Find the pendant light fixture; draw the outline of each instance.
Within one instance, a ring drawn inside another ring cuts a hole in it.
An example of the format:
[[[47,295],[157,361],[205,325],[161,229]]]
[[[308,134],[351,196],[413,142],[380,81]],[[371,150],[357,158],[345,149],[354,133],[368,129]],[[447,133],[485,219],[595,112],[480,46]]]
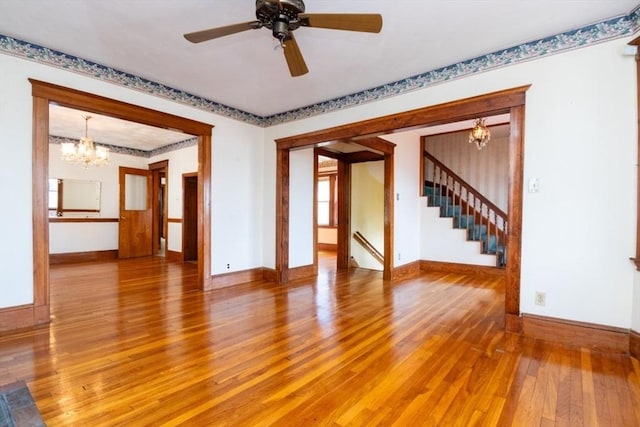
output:
[[[85,115],[81,116],[85,119],[85,136],[76,143],[70,142],[61,144],[61,151],[63,159],[72,163],[82,164],[85,168],[89,166],[103,166],[109,164],[109,149],[102,146],[96,146],[91,138],[88,137],[88,122],[91,117],[92,116]]]

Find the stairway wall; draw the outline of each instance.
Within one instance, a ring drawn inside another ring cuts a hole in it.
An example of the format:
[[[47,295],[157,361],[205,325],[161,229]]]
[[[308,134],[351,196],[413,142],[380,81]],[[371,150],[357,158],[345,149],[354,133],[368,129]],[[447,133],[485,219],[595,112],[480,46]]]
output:
[[[421,259],[425,260],[456,263],[496,267],[496,255],[481,254],[481,243],[476,241],[467,241],[466,229],[453,229],[452,224],[452,218],[440,217],[440,208],[427,206],[427,198],[423,197],[421,205],[421,246],[420,251]]]
[[[509,125],[501,125],[491,127],[491,138],[487,146],[480,150],[473,144],[468,144],[468,130],[425,137],[425,149],[431,154],[479,191],[501,209],[506,212],[508,211],[508,169],[509,165],[508,152]]]

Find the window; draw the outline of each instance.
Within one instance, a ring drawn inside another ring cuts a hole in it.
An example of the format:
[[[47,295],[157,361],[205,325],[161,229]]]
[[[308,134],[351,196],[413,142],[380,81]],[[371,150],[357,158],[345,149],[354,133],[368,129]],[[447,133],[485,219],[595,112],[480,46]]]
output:
[[[329,175],[318,176],[317,189],[317,222],[318,226],[333,227],[337,226],[337,174],[329,174]]]

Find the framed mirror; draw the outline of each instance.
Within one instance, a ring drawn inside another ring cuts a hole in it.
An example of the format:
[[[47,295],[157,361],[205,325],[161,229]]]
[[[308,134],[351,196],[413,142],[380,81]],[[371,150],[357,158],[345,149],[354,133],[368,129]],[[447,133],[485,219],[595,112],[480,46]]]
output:
[[[49,211],[52,215],[54,211],[56,216],[60,217],[67,213],[96,213],[100,212],[101,189],[101,181],[49,178]]]

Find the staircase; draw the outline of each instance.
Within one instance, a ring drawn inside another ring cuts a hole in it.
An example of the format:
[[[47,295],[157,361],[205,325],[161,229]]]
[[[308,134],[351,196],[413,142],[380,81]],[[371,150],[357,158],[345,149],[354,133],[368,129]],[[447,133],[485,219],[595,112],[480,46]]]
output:
[[[439,207],[441,217],[452,218],[453,229],[466,229],[467,240],[480,242],[481,251],[483,254],[496,255],[496,267],[505,267],[507,262],[506,251],[507,215],[479,192],[430,154],[425,151],[425,167],[428,178],[425,182],[424,195],[428,197],[428,206]]]

